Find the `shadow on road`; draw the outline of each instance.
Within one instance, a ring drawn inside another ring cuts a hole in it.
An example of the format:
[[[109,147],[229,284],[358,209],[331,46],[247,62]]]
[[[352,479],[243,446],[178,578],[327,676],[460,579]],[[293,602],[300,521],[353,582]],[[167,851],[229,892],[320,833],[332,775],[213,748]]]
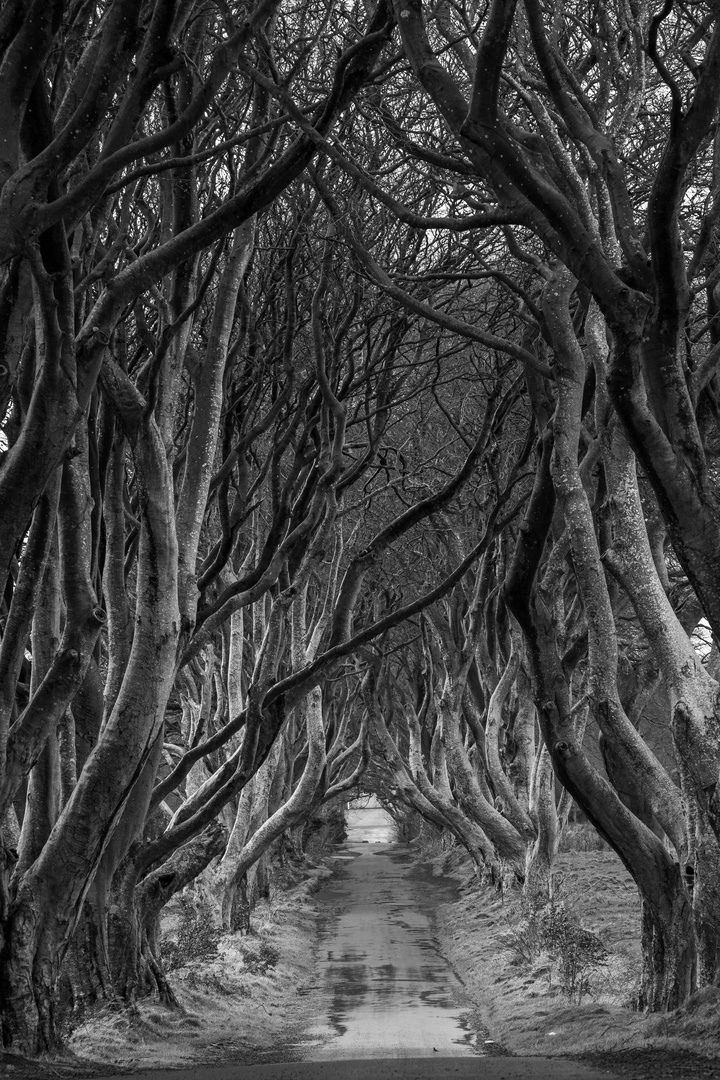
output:
[[[313,1061],[247,1066],[227,1066],[203,1069],[159,1071],[133,1075],[133,1080],[446,1080],[554,1080],[612,1080],[611,1074],[586,1068],[576,1063],[556,1059],[491,1057],[447,1058],[408,1058],[345,1060],[317,1062]],[[112,1080],[127,1080],[127,1076],[106,1078]]]

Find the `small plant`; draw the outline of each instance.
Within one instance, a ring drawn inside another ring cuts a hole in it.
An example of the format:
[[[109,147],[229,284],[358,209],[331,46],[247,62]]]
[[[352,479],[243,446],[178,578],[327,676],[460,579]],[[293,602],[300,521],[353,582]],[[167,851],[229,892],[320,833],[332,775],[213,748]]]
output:
[[[610,955],[598,936],[582,926],[579,917],[561,901],[550,899],[540,891],[523,897],[519,905],[518,917],[511,923],[502,941],[512,952],[512,963],[523,968],[531,968],[545,952],[559,971],[559,987],[571,1000],[579,1002],[590,991],[592,978],[598,969],[608,964]]]
[[[256,948],[246,948],[243,952],[243,957],[246,968],[253,974],[265,975],[270,969],[275,967],[280,958],[280,954],[277,948],[268,942],[263,940]]]
[[[195,906],[188,904],[184,907],[180,920],[175,940],[167,940],[162,943],[162,954],[165,967],[169,971],[182,967],[195,960],[209,960],[217,956],[217,946],[222,934],[222,930],[213,925],[211,905],[204,897]]]
[[[512,954],[511,965],[522,968],[531,968],[543,951],[543,944],[541,939],[539,922],[535,916],[530,915],[519,918],[516,922],[510,922],[509,927],[501,939]]]
[[[589,992],[592,975],[600,968],[607,965],[610,954],[597,935],[584,928],[575,914],[567,910],[564,905],[551,902],[539,914],[541,940],[550,956],[557,961],[560,973],[560,986],[570,999],[579,1003],[584,995]]]
[[[502,940],[512,953],[512,965],[524,968],[532,967],[545,949],[539,915],[549,902],[547,892],[541,889],[524,892],[515,909],[515,915],[510,915],[507,932],[503,936]]]

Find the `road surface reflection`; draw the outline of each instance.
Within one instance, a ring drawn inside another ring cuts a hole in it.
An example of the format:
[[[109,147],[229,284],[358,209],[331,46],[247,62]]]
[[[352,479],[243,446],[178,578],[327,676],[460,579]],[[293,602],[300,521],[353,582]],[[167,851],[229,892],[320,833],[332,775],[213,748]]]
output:
[[[306,1039],[304,1057],[313,1060],[372,1057],[465,1056],[478,1052],[476,1035],[468,1029],[458,997],[462,987],[445,959],[439,954],[429,914],[437,903],[451,895],[445,884],[415,871],[406,848],[398,844],[364,846],[347,845],[338,852],[338,877],[317,898],[335,913],[326,920],[320,938],[316,987],[318,1025]]]

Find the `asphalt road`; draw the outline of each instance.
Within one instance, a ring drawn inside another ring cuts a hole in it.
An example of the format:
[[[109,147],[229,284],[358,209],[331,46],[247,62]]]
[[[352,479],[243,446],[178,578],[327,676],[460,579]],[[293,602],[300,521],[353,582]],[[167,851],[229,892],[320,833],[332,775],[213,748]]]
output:
[[[543,1058],[510,1058],[506,1057],[430,1058],[416,1058],[370,1059],[266,1064],[251,1066],[230,1066],[144,1072],[133,1075],[132,1080],[447,1080],[553,1080],[612,1080],[612,1074],[585,1068],[575,1063]],[[125,1074],[109,1080],[128,1080]]]
[[[444,957],[438,951],[429,916],[441,898],[450,898],[447,886],[435,879],[418,880],[404,846],[392,844],[347,845],[337,856],[337,875],[328,888],[318,894],[318,898],[332,914],[321,932],[318,952],[317,981],[313,1004],[318,1026],[304,1039],[304,1057],[320,1060],[435,1056],[468,1057],[478,1051],[478,1036],[468,1026],[460,1000],[461,986]]]
[[[461,984],[436,946],[430,914],[447,888],[440,880],[418,877],[400,844],[351,844],[338,853],[338,874],[330,886],[318,895],[330,911],[320,936],[316,985],[309,992],[315,1022],[299,1042],[278,1050],[277,1057],[300,1057],[304,1059],[247,1066],[200,1067],[134,1074],[134,1080],[444,1080],[608,1080],[611,1074],[556,1059],[502,1057],[493,1055],[483,1033],[472,1029],[460,999]]]

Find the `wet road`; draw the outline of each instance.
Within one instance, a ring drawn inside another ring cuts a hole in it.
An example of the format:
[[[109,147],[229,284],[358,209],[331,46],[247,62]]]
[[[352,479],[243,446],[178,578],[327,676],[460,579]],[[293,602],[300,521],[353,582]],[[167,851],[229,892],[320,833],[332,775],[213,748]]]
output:
[[[144,1072],[132,1075],[132,1080],[613,1080],[612,1074],[584,1068],[577,1063],[545,1058],[517,1058],[471,1057],[439,1060],[434,1058],[375,1060],[364,1059],[329,1062],[304,1062],[247,1066],[229,1066]],[[127,1073],[105,1080],[129,1080]]]
[[[316,985],[308,993],[317,1021],[301,1042],[288,1049],[289,1054],[306,1060],[246,1066],[232,1065],[136,1073],[133,1080],[612,1080],[611,1074],[559,1059],[500,1057],[485,1053],[484,1036],[469,1029],[459,1000],[461,985],[445,959],[439,954],[432,930],[431,914],[439,901],[453,894],[444,883],[415,871],[405,848],[396,844],[349,844],[337,854],[338,872],[331,886],[317,895],[331,910],[320,937]]]
[[[459,981],[438,951],[429,916],[439,902],[453,894],[440,880],[418,876],[405,846],[394,844],[349,844],[336,854],[337,875],[331,886],[318,894],[317,899],[334,912],[321,931],[318,953],[317,986],[312,992],[318,1023],[305,1042],[303,1056],[317,1061],[368,1057],[379,1058],[432,1056],[461,1057],[477,1052],[477,1039],[464,1020]]]

